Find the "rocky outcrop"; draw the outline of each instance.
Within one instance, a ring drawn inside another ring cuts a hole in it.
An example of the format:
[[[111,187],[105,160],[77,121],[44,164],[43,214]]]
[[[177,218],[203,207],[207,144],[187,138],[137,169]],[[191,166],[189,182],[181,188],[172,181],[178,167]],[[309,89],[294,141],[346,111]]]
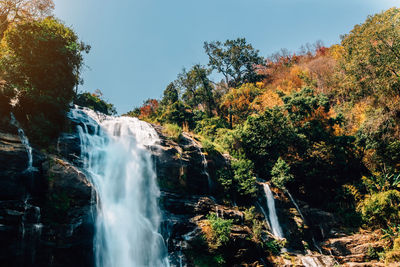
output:
[[[2,245],[0,252],[0,266],[93,266],[92,248],[93,232],[93,218],[91,210],[94,204],[92,201],[93,187],[82,173],[65,159],[33,149],[33,170],[27,170],[27,164],[28,158],[26,148],[21,142],[16,129],[9,125],[6,132],[0,132],[0,201],[0,241]]]

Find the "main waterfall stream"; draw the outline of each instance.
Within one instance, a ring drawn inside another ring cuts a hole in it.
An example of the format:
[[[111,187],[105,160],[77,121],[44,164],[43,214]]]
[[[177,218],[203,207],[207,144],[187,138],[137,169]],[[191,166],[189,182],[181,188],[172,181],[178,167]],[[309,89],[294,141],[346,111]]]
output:
[[[156,180],[156,175],[151,156],[146,147],[153,145],[159,141],[159,137],[153,128],[147,123],[134,118],[105,116],[88,109],[75,107],[69,114],[70,118],[79,124],[78,129],[80,135],[82,160],[84,160],[84,169],[97,190],[98,204],[96,215],[96,229],[94,247],[97,267],[118,267],[169,266],[164,240],[159,232],[161,216],[158,206],[158,198],[160,193]]]

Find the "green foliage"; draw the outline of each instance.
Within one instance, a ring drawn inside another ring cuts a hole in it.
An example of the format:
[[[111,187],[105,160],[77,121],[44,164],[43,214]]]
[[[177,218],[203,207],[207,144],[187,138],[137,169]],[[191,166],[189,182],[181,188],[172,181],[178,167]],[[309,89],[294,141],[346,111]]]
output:
[[[253,220],[252,230],[253,234],[253,238],[254,238],[258,241],[260,241],[262,239],[263,229],[264,225],[263,222],[257,221],[258,220]]]
[[[281,251],[281,246],[278,241],[274,240],[276,239],[272,239],[266,242],[265,243],[265,248],[269,251],[274,255],[279,255]]]
[[[242,196],[255,197],[257,192],[256,181],[256,177],[254,171],[254,165],[251,160],[243,159],[239,159],[231,163],[233,171],[234,176],[233,177],[234,183],[236,186],[236,191]]]
[[[367,176],[369,177],[363,176],[362,179],[363,183],[366,187],[370,193],[374,193],[384,191],[392,190],[400,187],[400,174],[398,174],[383,172],[385,173],[379,173],[375,175]]]
[[[285,189],[287,183],[288,183],[294,180],[294,176],[290,173],[290,167],[282,158],[278,158],[278,159],[271,171],[272,183],[279,188],[284,189]]]
[[[254,206],[251,206],[251,207],[245,210],[244,213],[244,218],[246,222],[253,222],[253,220],[254,220],[256,216],[255,211],[256,213],[256,210]]]
[[[80,43],[75,33],[69,28],[54,18],[48,18],[38,21],[31,20],[22,22],[8,29],[5,33],[2,43],[2,48],[0,60],[0,72],[9,88],[15,88],[19,93],[19,101],[14,114],[24,126],[32,141],[43,144],[42,139],[51,139],[56,137],[61,129],[65,115],[74,96],[74,88],[80,81],[79,75],[83,62],[82,52],[88,52],[90,47]],[[43,125],[34,124],[46,120]],[[49,128],[42,128],[47,124]]]
[[[367,256],[369,260],[379,260],[380,256],[380,254],[382,251],[372,246],[369,246],[367,252]]]
[[[390,191],[381,192],[374,194],[367,198],[361,203],[359,208],[365,221],[372,226],[378,226],[386,228],[391,224],[395,223],[396,224],[400,224],[400,192],[396,190],[388,190]]]
[[[179,142],[181,138],[182,134],[182,128],[175,124],[165,124],[162,131],[163,131],[164,134],[172,140],[176,141],[174,142]]]
[[[163,98],[160,103],[160,104],[165,106],[170,105],[178,101],[179,99],[179,93],[174,83],[170,83],[164,91],[163,94]]]
[[[215,106],[213,95],[213,88],[211,82],[208,77],[210,71],[202,66],[197,64],[192,67],[189,71],[183,70],[183,72],[177,76],[178,78],[175,83],[182,92],[182,98],[186,104],[193,108],[197,107],[198,105],[202,105],[206,112],[208,116],[211,116],[212,110]]]
[[[204,42],[204,49],[209,58],[209,62],[208,65],[214,70],[222,74],[225,78],[226,85],[230,87],[236,87],[243,83],[249,83],[257,81],[259,78],[255,71],[256,66],[263,64],[263,58],[258,55],[259,51],[254,49],[251,44],[248,44],[244,38],[239,38],[235,40],[226,40],[223,44],[219,41],[209,42]]]
[[[212,235],[213,241],[217,247],[219,247],[228,243],[230,239],[230,235],[233,222],[234,221],[230,219],[228,220],[222,218],[216,217],[218,216],[214,213],[209,213],[211,214],[207,215],[207,220],[209,221],[212,231]]]
[[[222,187],[226,197],[230,198],[234,196],[236,192],[234,185],[233,177],[233,173],[231,169],[229,168],[221,168],[223,169],[218,169],[216,173],[217,181]]]
[[[248,118],[242,130],[239,132],[241,144],[247,158],[253,161],[258,172],[262,177],[268,177],[270,171],[279,157],[288,151],[289,145],[294,138],[294,134],[287,117],[278,109],[268,109],[263,114],[249,117]]]
[[[105,100],[101,99],[101,95],[99,94],[93,94],[86,92],[77,95],[74,101],[74,103],[80,106],[87,107],[96,111],[109,115],[115,115],[116,113],[115,107],[111,103],[107,103]]]
[[[189,111],[189,107],[186,105],[181,101],[178,101],[168,106],[162,106],[160,110],[159,109],[159,114],[157,118],[158,121],[162,123],[167,123],[181,125],[188,125],[191,129],[194,123],[193,120],[193,113]]]
[[[386,95],[392,96],[400,94],[400,75],[399,71],[400,67],[400,37],[399,26],[400,9],[396,8],[391,9],[373,16],[369,16],[363,24],[355,26],[353,30],[343,38],[342,43],[344,49],[343,66],[353,85],[357,86],[358,95],[363,96],[369,94],[373,94],[379,97]]]
[[[284,165],[280,160],[274,171],[274,180],[279,187],[283,185],[279,180],[286,176],[286,180],[293,180],[287,185],[295,184],[296,188],[303,188],[303,197],[319,206],[330,203],[335,197],[335,191],[340,189],[342,185],[360,176],[360,165],[354,146],[354,137],[336,135],[334,126],[340,124],[342,117],[330,118],[327,114],[329,110],[328,101],[326,97],[308,88],[304,88],[300,91],[287,95],[282,95],[283,107],[268,109],[261,115],[249,116],[241,132],[240,144],[247,158],[253,161],[259,176],[265,179],[271,178],[273,167],[277,164],[279,157],[289,165],[291,170],[284,169]],[[278,167],[282,168],[279,174]]]
[[[216,117],[214,117],[210,118],[206,117],[196,123],[196,128],[194,129],[195,133],[199,134],[212,140],[213,141],[216,136],[219,129],[223,129],[228,127],[229,126],[226,121],[220,118]]]

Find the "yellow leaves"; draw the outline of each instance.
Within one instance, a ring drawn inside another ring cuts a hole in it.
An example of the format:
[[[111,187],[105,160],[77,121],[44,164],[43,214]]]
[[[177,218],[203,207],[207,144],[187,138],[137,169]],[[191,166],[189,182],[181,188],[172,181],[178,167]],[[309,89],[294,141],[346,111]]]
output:
[[[345,51],[343,46],[342,45],[334,44],[336,45],[332,45],[329,49],[328,55],[334,59],[338,61],[340,59],[341,59]]]
[[[266,90],[263,94],[259,95],[253,102],[252,105],[256,111],[257,110],[262,111],[266,109],[266,108],[270,108],[283,105],[283,103],[281,99],[277,93],[273,90]]]

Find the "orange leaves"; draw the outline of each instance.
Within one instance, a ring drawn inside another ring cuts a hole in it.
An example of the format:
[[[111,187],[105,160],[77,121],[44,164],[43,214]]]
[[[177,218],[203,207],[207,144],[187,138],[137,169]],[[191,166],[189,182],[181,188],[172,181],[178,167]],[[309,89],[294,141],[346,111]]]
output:
[[[253,84],[244,84],[238,88],[231,88],[227,94],[225,95],[221,104],[221,108],[225,110],[231,115],[233,116],[233,122],[237,123],[237,122],[245,120],[247,117],[254,109],[252,105],[253,100],[261,93],[260,89]]]
[[[159,104],[157,100],[155,99],[149,99],[147,100],[146,100],[140,109],[140,118],[150,117],[156,114]]]

